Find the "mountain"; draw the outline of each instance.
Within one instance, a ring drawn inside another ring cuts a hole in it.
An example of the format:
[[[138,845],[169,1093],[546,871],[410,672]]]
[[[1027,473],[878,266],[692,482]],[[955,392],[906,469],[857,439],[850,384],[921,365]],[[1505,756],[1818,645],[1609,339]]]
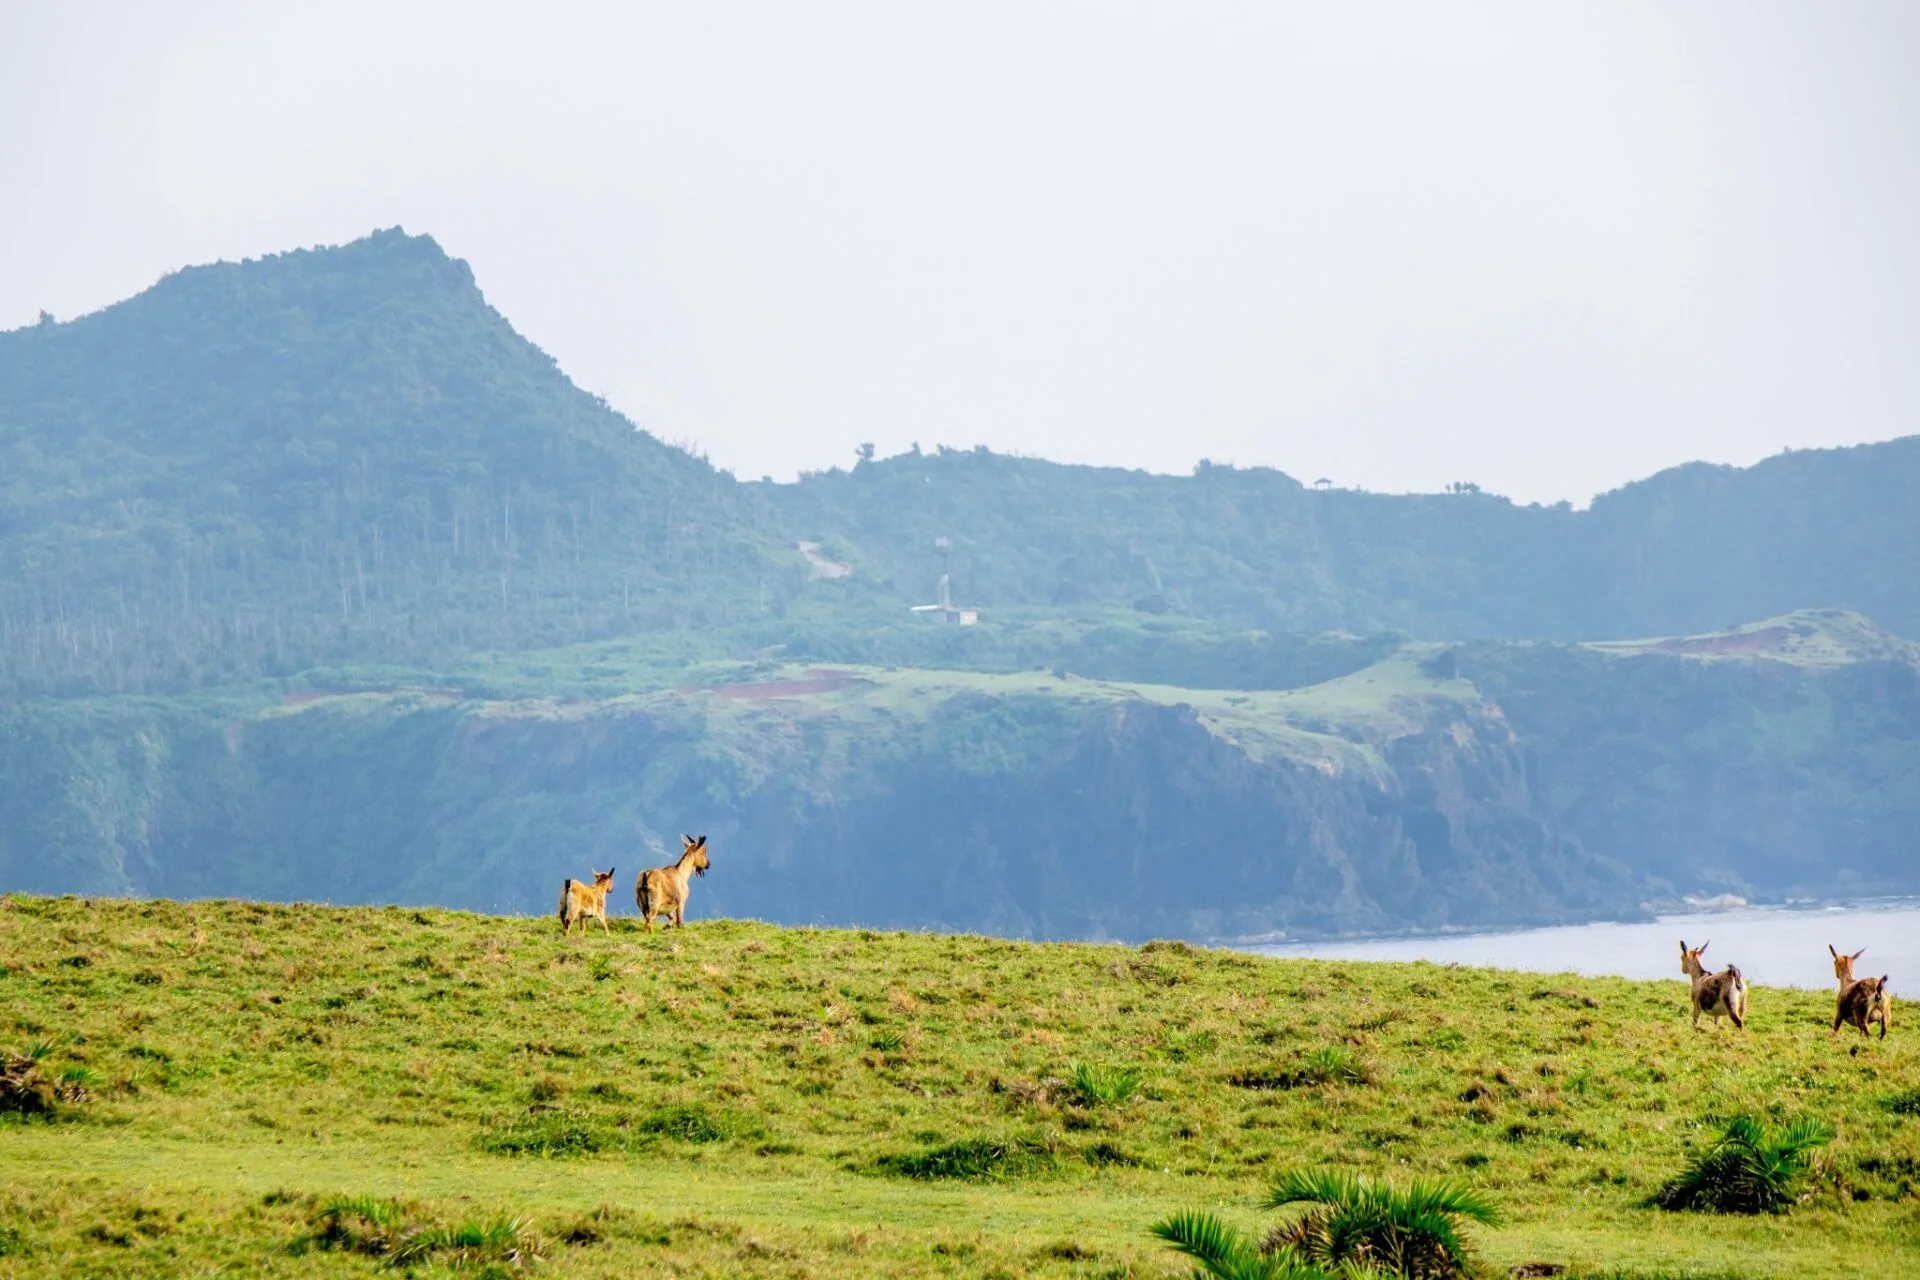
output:
[[[1519,505],[1481,492],[1394,496],[1310,488],[1277,471],[1202,465],[1186,478],[1063,465],[972,450],[917,451],[783,484],[745,484],[652,437],[577,387],[487,304],[468,268],[427,238],[392,230],[343,246],[183,270],[99,314],[0,334],[0,692],[69,694],[180,690],[351,663],[444,663],[455,655],[534,650],[624,635],[755,629],[761,648],[803,632],[845,651],[931,597],[938,574],[949,568],[962,604],[1069,619],[1114,611],[1272,633],[1395,632],[1431,639],[1596,639],[1703,630],[1802,608],[1853,608],[1900,633],[1920,636],[1920,437],[1852,449],[1787,454],[1746,469],[1690,464],[1602,497],[1587,511]]]
[[[89,317],[0,334],[0,687],[45,691],[177,688],[291,670],[320,659],[429,657],[450,651],[526,647],[725,617],[728,597],[701,584],[780,572],[738,486],[686,453],[663,445],[576,387],[486,303],[467,268],[428,239],[389,230],[347,246],[179,271],[139,296]]]
[[[911,453],[805,478],[770,493],[790,526],[815,539],[836,539],[856,570],[905,596],[926,596],[945,559],[966,603],[1074,608],[1092,605],[1181,613],[1268,631],[1396,630],[1427,638],[1609,638],[1710,629],[1802,608],[1854,609],[1903,634],[1920,636],[1920,435],[1878,445],[1785,454],[1747,469],[1691,463],[1600,497],[1588,511],[1517,504],[1476,490],[1428,496],[1311,489],[1278,471],[1202,464],[1191,478],[1063,465],[976,450]]]

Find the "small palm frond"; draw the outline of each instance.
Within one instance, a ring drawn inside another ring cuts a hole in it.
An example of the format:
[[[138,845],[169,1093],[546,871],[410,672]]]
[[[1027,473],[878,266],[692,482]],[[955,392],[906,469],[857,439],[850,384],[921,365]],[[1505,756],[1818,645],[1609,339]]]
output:
[[[1216,1269],[1252,1252],[1245,1236],[1213,1214],[1188,1210],[1152,1226],[1150,1232],[1179,1252],[1198,1261],[1211,1273],[1220,1274]]]
[[[1246,1236],[1211,1213],[1188,1210],[1151,1227],[1151,1234],[1201,1264],[1194,1274],[1197,1280],[1374,1280],[1363,1273],[1329,1273],[1302,1260],[1291,1252],[1265,1253],[1253,1245]]]
[[[1408,1209],[1424,1213],[1428,1212],[1469,1219],[1485,1226],[1495,1227],[1501,1224],[1501,1214],[1491,1199],[1463,1184],[1449,1180],[1415,1179],[1402,1195]]]
[[[1262,1207],[1271,1209],[1297,1203],[1319,1204],[1340,1207],[1353,1207],[1365,1199],[1367,1184],[1355,1175],[1335,1170],[1318,1169],[1314,1170],[1295,1170],[1282,1174],[1271,1186]]]

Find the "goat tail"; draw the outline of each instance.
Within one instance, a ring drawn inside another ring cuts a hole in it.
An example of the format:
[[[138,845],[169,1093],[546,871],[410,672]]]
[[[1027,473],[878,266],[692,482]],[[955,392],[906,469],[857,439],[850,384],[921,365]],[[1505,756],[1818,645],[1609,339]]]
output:
[[[649,918],[652,912],[652,895],[650,877],[647,872],[642,872],[636,888],[637,904],[643,919]]]

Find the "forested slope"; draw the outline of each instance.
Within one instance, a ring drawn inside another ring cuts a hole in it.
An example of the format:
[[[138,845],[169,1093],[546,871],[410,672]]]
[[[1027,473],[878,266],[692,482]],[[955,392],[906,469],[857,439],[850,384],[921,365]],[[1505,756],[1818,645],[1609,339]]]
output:
[[[1811,606],[1856,609],[1902,634],[1920,634],[1920,440],[1782,456],[1748,469],[1688,465],[1600,498],[1589,511],[1521,506],[1480,492],[1395,496],[1308,488],[1278,471],[1203,465],[1184,478],[1061,465],[970,450],[918,451],[780,485],[743,483],[648,435],[573,384],[487,304],[468,269],[429,240],[394,230],[344,246],[185,270],[97,315],[0,334],[0,691],[67,694],[175,690],[347,662],[441,662],[456,654],[534,649],[612,636],[760,625],[780,644],[782,625],[864,634],[874,619],[926,601],[949,560],[960,601],[989,610],[1127,611],[1271,632],[1396,631],[1424,638],[1598,638],[1702,630]],[[854,567],[847,579],[810,581],[797,542],[816,541]]]
[[[543,645],[724,615],[730,597],[701,588],[715,579],[752,582],[788,567],[750,518],[758,506],[704,463],[654,440],[575,386],[485,303],[468,269],[428,239],[391,231],[342,247],[179,271],[136,298],[79,320],[0,334],[0,687],[44,691],[181,688],[353,657],[424,658],[456,651]]]

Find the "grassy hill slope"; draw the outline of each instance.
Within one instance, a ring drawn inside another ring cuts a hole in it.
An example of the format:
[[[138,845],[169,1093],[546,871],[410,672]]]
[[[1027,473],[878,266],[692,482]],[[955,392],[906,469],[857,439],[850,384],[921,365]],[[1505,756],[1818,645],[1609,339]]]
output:
[[[1905,1274],[1920,1268],[1915,1191],[1920,1179],[1920,1060],[1903,1028],[1886,1042],[1827,1041],[1825,994],[1759,989],[1747,1034],[1690,1030],[1682,985],[1407,966],[1274,961],[1179,946],[1030,945],[967,937],[796,930],[703,919],[702,896],[727,867],[695,886],[693,928],[649,937],[621,919],[611,937],[561,939],[554,921],[449,912],[0,898],[0,1051],[26,1052],[91,1095],[48,1119],[0,1118],[0,1275],[381,1275],[383,1260],[360,1251],[383,1236],[428,1248],[414,1274],[518,1274],[504,1251],[540,1258],[533,1273],[569,1276],[1151,1276],[1184,1273],[1143,1234],[1148,1223],[1184,1207],[1217,1206],[1246,1224],[1265,1181],[1283,1168],[1324,1165],[1391,1177],[1454,1175],[1496,1196],[1509,1224],[1473,1236],[1493,1268],[1542,1259],[1613,1277],[1825,1277]],[[1830,1117],[1840,1129],[1801,1206],[1782,1218],[1709,1218],[1642,1207],[1720,1117],[1740,1111]],[[1074,1065],[1140,1073],[1134,1096],[1104,1103],[1073,1093]]]

